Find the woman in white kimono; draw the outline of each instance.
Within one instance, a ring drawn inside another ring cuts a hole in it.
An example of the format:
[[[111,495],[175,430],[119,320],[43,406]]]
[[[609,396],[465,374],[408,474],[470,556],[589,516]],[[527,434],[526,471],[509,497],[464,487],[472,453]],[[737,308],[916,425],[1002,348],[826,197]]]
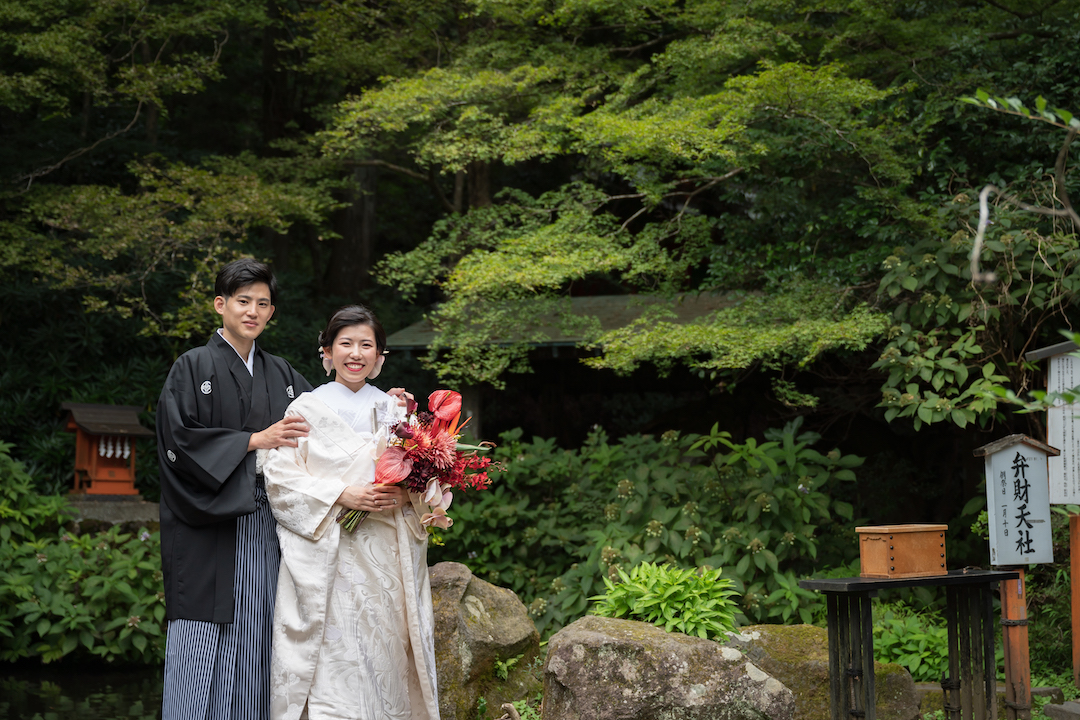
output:
[[[282,447],[268,453],[264,468],[267,492],[278,525],[281,559],[274,624],[271,675],[271,716],[276,720],[339,718],[361,720],[439,720],[431,595],[426,560],[427,534],[419,519],[426,509],[419,496],[396,486],[373,485],[375,459],[386,443],[391,427],[405,417],[404,402],[366,383],[381,369],[386,335],[372,312],[358,305],[339,309],[320,336],[327,372],[336,371],[335,380],[302,395],[291,404],[286,414],[302,416],[311,430],[294,448]],[[344,530],[335,520],[343,508],[370,512],[352,534]]]

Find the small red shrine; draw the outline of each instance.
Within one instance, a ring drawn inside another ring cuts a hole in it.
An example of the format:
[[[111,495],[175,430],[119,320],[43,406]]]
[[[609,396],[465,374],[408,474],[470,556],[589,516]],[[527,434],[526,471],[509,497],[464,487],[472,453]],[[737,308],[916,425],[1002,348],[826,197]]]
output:
[[[62,403],[61,408],[69,412],[65,430],[76,433],[76,452],[73,493],[96,495],[138,495],[135,485],[136,438],[153,437],[155,433],[139,424],[138,417],[141,407],[74,403]]]

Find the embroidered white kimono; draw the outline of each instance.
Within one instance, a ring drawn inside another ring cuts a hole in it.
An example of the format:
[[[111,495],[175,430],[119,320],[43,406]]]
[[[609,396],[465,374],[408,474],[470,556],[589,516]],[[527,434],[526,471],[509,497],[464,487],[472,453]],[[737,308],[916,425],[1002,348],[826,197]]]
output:
[[[358,432],[318,397],[342,408],[340,392],[352,392],[336,382],[297,397],[285,414],[302,416],[310,426],[309,437],[299,439],[297,448],[282,447],[268,452],[264,468],[267,492],[278,527],[282,555],[273,628],[273,654],[271,668],[271,716],[276,720],[336,718],[362,720],[439,720],[431,595],[426,559],[427,534],[418,519],[427,508],[414,493],[403,509],[372,512],[352,534],[341,530],[336,518],[342,507],[334,503],[346,485],[372,483],[377,448],[385,447],[388,426],[404,415],[393,399],[368,384],[356,394],[358,406],[354,417],[342,414],[356,426],[370,428],[370,407],[379,407],[379,433]]]

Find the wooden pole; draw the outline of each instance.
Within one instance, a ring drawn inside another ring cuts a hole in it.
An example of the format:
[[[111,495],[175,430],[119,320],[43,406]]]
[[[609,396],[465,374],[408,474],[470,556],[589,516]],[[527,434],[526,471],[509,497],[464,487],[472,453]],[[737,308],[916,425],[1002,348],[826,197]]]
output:
[[[1072,630],[1071,635],[1074,685],[1080,688],[1080,582],[1076,581],[1080,578],[1080,515],[1069,514],[1070,546],[1071,624]]]
[[[1001,605],[1005,662],[1007,719],[1012,720],[1031,720],[1031,691],[1026,599],[1025,571],[1023,567],[1012,568],[1019,573],[1019,579],[1003,581],[1000,586]]]

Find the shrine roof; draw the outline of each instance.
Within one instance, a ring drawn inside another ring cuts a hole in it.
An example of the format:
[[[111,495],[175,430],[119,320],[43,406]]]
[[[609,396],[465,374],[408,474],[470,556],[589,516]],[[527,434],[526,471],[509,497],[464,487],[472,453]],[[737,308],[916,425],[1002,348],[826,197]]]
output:
[[[143,408],[138,406],[90,404],[65,402],[61,404],[61,409],[70,411],[71,422],[88,434],[139,437],[153,437],[155,433],[139,424],[138,415]]]
[[[1050,456],[1056,456],[1060,455],[1060,450],[1040,441],[1034,439],[1024,434],[1014,434],[999,439],[986,445],[974,449],[973,453],[977,457],[983,457],[988,456],[1018,444],[1024,444],[1035,449],[1043,452]]]
[[[1070,341],[1066,341],[1034,350],[1025,354],[1025,359],[1032,362],[1062,354],[1071,353],[1080,350],[1080,346]]]

